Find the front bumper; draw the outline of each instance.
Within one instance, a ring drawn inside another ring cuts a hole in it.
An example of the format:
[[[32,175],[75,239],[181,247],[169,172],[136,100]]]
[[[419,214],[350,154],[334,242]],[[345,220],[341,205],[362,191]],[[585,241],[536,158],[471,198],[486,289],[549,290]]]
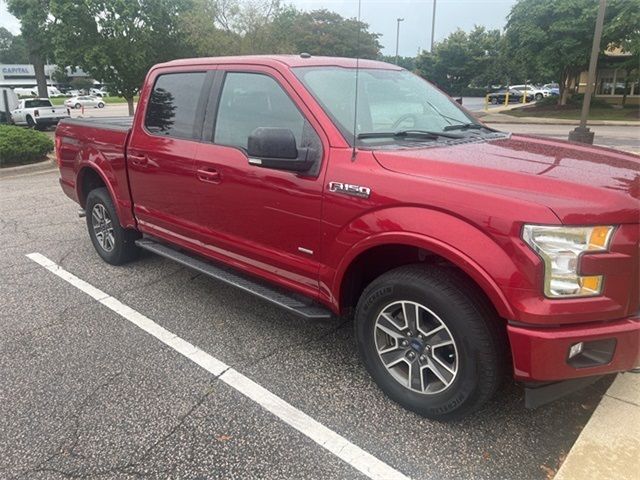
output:
[[[513,359],[514,375],[517,380],[529,382],[549,382],[594,376],[630,370],[640,365],[640,313],[621,320],[595,324],[585,324],[552,328],[529,328],[525,326],[511,324],[507,327]],[[607,362],[602,364],[585,366],[570,362],[569,353],[571,347],[580,342],[593,342],[606,340],[609,345],[613,345],[611,357]]]

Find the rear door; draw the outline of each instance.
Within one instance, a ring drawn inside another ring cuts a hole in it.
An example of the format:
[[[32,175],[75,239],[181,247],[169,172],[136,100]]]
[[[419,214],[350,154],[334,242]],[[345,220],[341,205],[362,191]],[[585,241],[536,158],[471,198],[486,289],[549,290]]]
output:
[[[213,72],[209,73],[205,70],[189,69],[177,71],[159,69],[153,73],[146,88],[151,89],[141,95],[142,100],[137,107],[141,112],[137,114],[127,151],[128,172],[135,215],[142,230],[170,240],[182,237],[194,237],[198,223],[198,198],[194,191],[197,179],[194,167],[194,157],[201,134],[202,123]]]

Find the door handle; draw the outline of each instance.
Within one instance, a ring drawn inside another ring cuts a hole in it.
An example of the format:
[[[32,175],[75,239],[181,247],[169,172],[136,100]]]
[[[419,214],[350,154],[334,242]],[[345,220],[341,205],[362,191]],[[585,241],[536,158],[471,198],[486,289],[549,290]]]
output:
[[[207,168],[197,169],[197,176],[200,181],[217,184],[221,182],[221,176],[219,172],[213,168],[209,167]]]
[[[146,155],[138,155],[128,154],[127,157],[132,165],[139,166],[146,166],[148,162],[148,159]]]

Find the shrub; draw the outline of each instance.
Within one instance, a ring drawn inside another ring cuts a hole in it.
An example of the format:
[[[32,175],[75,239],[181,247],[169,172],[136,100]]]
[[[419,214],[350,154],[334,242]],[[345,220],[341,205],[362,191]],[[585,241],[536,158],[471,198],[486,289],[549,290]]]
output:
[[[34,130],[11,125],[0,125],[0,167],[33,163],[42,160],[49,153],[53,150],[53,142],[47,135],[41,132]]]

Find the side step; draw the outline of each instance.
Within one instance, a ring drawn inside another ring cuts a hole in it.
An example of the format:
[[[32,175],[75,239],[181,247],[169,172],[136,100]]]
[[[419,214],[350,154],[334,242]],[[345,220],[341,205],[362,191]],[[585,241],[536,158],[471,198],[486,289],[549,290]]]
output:
[[[144,249],[177,262],[208,276],[238,288],[261,298],[289,311],[297,314],[307,319],[328,319],[332,317],[331,311],[310,299],[303,296],[288,292],[283,289],[270,285],[260,280],[249,277],[229,267],[204,260],[161,243],[149,238],[144,238],[136,241],[136,245]]]

